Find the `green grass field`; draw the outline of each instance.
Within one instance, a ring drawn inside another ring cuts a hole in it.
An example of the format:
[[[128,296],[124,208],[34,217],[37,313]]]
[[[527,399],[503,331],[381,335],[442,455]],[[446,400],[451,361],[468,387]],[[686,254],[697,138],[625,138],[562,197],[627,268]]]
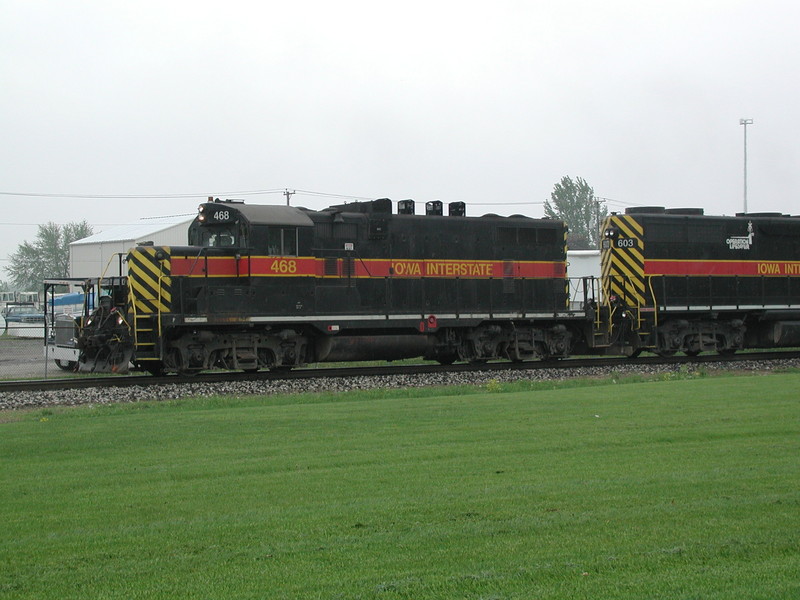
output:
[[[779,599],[800,597],[800,373],[763,376],[705,377],[623,384],[614,380],[557,384],[490,384],[482,388],[366,392],[344,395],[189,400],[177,402],[0,414],[0,598],[471,598]]]

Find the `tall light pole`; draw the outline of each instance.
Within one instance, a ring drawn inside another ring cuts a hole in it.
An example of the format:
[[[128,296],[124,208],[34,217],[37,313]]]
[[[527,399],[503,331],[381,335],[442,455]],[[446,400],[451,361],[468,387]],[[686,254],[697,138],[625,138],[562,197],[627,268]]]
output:
[[[744,210],[745,214],[748,210],[747,203],[747,126],[753,124],[753,119],[740,118],[740,123],[744,128]]]

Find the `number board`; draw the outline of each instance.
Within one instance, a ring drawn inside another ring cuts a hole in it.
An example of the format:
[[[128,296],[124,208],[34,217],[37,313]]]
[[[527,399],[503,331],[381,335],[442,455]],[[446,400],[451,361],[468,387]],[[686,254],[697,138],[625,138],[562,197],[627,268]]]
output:
[[[615,247],[623,249],[634,248],[638,248],[638,239],[634,238],[617,238],[614,242]]]
[[[205,212],[207,223],[220,223],[231,222],[235,220],[237,215],[237,212],[228,208],[220,208],[216,206],[210,206]]]

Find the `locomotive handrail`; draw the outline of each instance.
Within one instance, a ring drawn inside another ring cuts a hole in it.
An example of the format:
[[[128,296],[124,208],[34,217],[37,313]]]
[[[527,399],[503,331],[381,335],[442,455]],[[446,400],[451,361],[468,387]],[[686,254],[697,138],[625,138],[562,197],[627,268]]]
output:
[[[788,307],[799,305],[793,301],[792,290],[792,277],[772,277],[768,275],[732,275],[728,276],[712,275],[671,275],[659,274],[648,276],[651,293],[656,311],[656,316],[667,307],[674,309],[679,306],[690,311],[699,304],[699,300],[704,299],[709,310],[721,307],[734,307],[737,311],[755,307],[768,307],[775,303],[784,304]],[[667,284],[676,281],[684,281],[683,291],[672,290],[671,295],[667,294]],[[779,280],[787,282],[785,288],[776,296],[776,288],[769,285]],[[696,286],[700,282],[704,282],[707,286],[701,295]],[[720,283],[723,279],[732,283],[726,285],[727,291],[720,290]],[[776,297],[781,298],[773,302],[769,300]],[[655,289],[660,289],[657,295]]]
[[[659,314],[657,301],[653,286],[653,275],[649,275],[647,278],[647,283],[653,303],[653,313],[654,327],[658,327]]]
[[[119,257],[119,277],[122,277],[122,256],[127,253],[119,252],[112,254],[107,261],[106,265],[101,273],[101,275],[98,279],[98,283],[102,288],[102,280],[106,278],[106,272],[108,271],[111,262],[114,257]]]
[[[594,319],[594,327],[595,331],[601,331],[602,319],[602,311],[598,309],[604,304],[603,299],[607,297],[607,294],[603,293],[604,282],[602,278],[596,278],[592,275],[590,278],[593,292],[592,297],[595,304]],[[598,297],[599,296],[600,300],[598,303]]]
[[[157,304],[157,325],[158,339],[160,340],[163,334],[162,329],[162,307],[164,303],[160,301],[162,297],[162,280],[167,277],[172,275],[166,275],[162,273],[159,277],[159,301]]]
[[[634,306],[636,313],[635,330],[637,331],[641,330],[642,321],[641,314],[641,310],[642,304],[640,299],[640,295],[636,293],[636,289],[634,285],[631,277],[626,276],[624,283],[626,288],[626,296],[634,298],[635,302]]]
[[[600,311],[596,311],[594,321],[596,331],[605,329],[609,337],[613,337],[616,326],[614,318],[619,308],[624,308],[630,313],[636,312],[633,323],[633,331],[641,332],[645,320],[642,315],[642,309],[645,303],[644,299],[637,292],[633,277],[626,275],[607,275],[600,278],[600,284],[603,291],[602,303],[609,315],[604,324],[603,319]],[[622,290],[620,294],[613,293],[611,285],[616,282]],[[615,296],[623,300],[623,305],[618,305],[612,300]]]
[[[208,248],[205,247],[201,247],[198,252],[194,259],[194,263],[189,267],[188,274],[193,274],[196,265],[199,261]],[[205,259],[205,263],[204,274],[206,278],[208,275],[208,258],[206,253]]]
[[[136,294],[135,288],[133,285],[129,285],[129,292],[131,308],[133,315],[133,323],[134,325],[133,330],[134,344],[138,346],[139,333],[139,329],[137,325],[138,313],[137,309]]]
[[[108,261],[100,276],[97,280],[97,288],[98,299],[101,294],[103,285],[103,280],[106,279],[112,280],[112,283],[109,285],[114,285],[113,281],[114,277],[116,277],[121,280],[124,276],[122,274],[122,257],[124,253],[118,252],[119,253],[114,253],[110,256]],[[110,266],[111,260],[115,257],[119,257],[120,261],[119,268],[119,276],[110,276],[106,277],[106,274]]]
[[[355,256],[362,265],[366,272],[368,276],[373,277],[369,269],[368,263],[365,262],[363,258],[359,255],[357,251],[353,250],[351,251],[345,251],[355,254]],[[351,275],[348,273],[348,282],[350,279]],[[343,258],[350,258],[347,255]]]

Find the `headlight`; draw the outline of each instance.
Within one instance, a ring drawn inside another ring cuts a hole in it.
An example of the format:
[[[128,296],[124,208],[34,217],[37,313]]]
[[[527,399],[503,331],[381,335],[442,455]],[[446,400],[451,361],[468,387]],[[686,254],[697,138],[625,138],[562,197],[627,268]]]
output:
[[[615,239],[619,234],[619,230],[615,228],[612,227],[608,228],[604,231],[604,237],[606,238]]]

